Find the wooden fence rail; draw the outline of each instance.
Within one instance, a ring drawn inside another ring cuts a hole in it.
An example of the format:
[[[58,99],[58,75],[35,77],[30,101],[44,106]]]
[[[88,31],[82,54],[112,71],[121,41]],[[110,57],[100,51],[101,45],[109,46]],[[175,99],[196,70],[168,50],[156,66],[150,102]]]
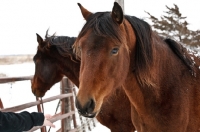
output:
[[[15,112],[20,111],[24,109],[32,107],[37,105],[42,104],[42,102],[40,101],[34,101],[36,102],[32,102],[16,106],[8,108],[2,109],[0,111],[5,112]],[[71,93],[67,93],[69,94],[63,94],[55,96],[45,99],[43,99],[43,103],[44,103],[53,101],[57,99],[61,99],[73,96],[73,94]]]
[[[25,76],[21,77],[0,77],[0,85],[2,83],[6,83],[10,82],[21,81],[30,80],[34,77],[32,76]]]
[[[32,106],[37,106],[38,108],[38,112],[42,112],[40,104],[50,102],[58,99],[62,100],[66,98],[74,99],[69,97],[73,97],[73,93],[72,92],[70,93],[62,94],[55,96],[50,97],[42,100],[38,100],[34,102],[31,102],[16,106],[15,106],[8,108],[3,108],[3,104],[1,101],[1,107],[0,111],[5,112],[16,112],[21,111],[27,108],[34,107]],[[0,84],[5,83],[13,82],[17,81],[21,81],[30,80],[34,77],[32,76],[25,76],[23,77],[6,77],[0,78]],[[62,120],[71,116],[75,115],[75,111],[71,111],[67,113],[61,112],[58,114],[52,116],[54,117],[50,119],[51,122],[55,122],[59,120]],[[41,129],[41,132],[46,132],[46,128],[43,126],[36,126],[38,127],[34,127],[30,130],[27,132],[31,132],[34,131],[38,129]],[[63,132],[65,131],[67,131],[62,129]],[[72,102],[74,102],[73,100]],[[74,105],[73,103],[72,105]]]
[[[65,77],[64,77],[62,81],[60,82],[61,86],[61,94],[47,98],[46,98],[41,101],[36,98],[36,101],[23,104],[16,106],[15,106],[8,108],[4,108],[3,106],[3,102],[1,102],[1,97],[0,100],[0,111],[5,112],[16,112],[21,111],[27,108],[34,107],[32,106],[37,106],[38,108],[38,112],[42,112],[41,105],[43,103],[45,103],[53,101],[59,99],[61,102],[61,112],[54,115],[53,116],[50,120],[52,123],[57,121],[60,120],[61,122],[61,128],[56,132],[85,132],[85,129],[87,126],[90,131],[90,127],[88,124],[89,121],[93,122],[93,127],[95,127],[94,121],[95,120],[91,119],[90,120],[86,118],[86,123],[84,124],[80,115],[81,125],[78,126],[77,123],[75,115],[74,99],[74,95],[76,95],[76,93],[74,85],[70,80]],[[31,80],[33,76],[26,76],[22,77],[8,77],[0,78],[0,84],[5,83],[20,81]],[[34,127],[30,130],[26,132],[32,132],[38,130],[39,128],[41,132],[47,132],[46,127],[42,126],[38,126]],[[73,126],[71,129],[71,120],[73,122]],[[65,127],[68,126],[70,127]]]

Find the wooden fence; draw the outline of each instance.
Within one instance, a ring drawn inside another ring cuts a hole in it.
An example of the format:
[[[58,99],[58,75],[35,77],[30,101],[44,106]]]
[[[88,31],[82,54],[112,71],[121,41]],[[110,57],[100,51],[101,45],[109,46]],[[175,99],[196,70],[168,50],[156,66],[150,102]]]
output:
[[[95,121],[95,119],[90,119],[82,117],[77,113],[75,108],[74,101],[74,97],[76,94],[76,88],[75,86],[68,78],[64,77],[60,83],[61,87],[61,94],[40,100],[37,97],[35,102],[31,102],[16,106],[8,108],[4,108],[3,103],[0,98],[0,111],[5,112],[16,112],[21,111],[27,108],[34,107],[32,106],[37,106],[38,113],[39,112],[43,112],[42,107],[44,102],[45,103],[50,102],[56,100],[61,100],[58,102],[61,102],[61,112],[57,114],[53,115],[53,117],[49,120],[53,123],[60,120],[61,122],[61,128],[56,131],[59,132],[85,132],[88,130],[92,131],[92,128],[96,126]],[[0,78],[0,84],[5,83],[20,81],[31,80],[33,76],[27,76],[23,77],[10,77]],[[41,132],[47,132],[46,127],[42,126],[37,126],[35,127],[34,127],[30,130],[27,132],[32,132],[38,130],[39,128]],[[79,120],[80,124],[76,122]],[[49,128],[49,130],[48,132],[51,130]],[[75,116],[79,115],[78,116],[78,117]]]

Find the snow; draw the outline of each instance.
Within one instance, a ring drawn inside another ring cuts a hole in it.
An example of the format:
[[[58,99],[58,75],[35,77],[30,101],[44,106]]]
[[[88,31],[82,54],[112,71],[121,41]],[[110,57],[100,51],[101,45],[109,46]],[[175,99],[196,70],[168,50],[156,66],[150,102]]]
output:
[[[0,84],[0,97],[3,103],[5,109],[6,108],[11,107],[19,105],[26,103],[37,101],[34,95],[32,94],[31,89],[31,84],[29,79],[28,81],[24,81],[14,82],[10,83]],[[0,73],[4,73],[5,74],[9,77],[25,76],[29,76],[34,74],[34,64],[32,63],[21,63],[23,64],[5,65],[0,65]],[[57,105],[59,101],[60,100],[54,100],[56,101],[49,102],[44,104],[44,112],[49,114],[54,115],[56,110]],[[57,83],[47,92],[43,98],[44,99],[53,96],[59,95],[60,93],[60,85],[61,84]],[[98,121],[96,124],[96,127],[92,129],[92,132],[110,132],[110,130],[104,126],[102,126]],[[58,121],[54,123],[56,126],[56,128],[51,128],[51,132],[56,132],[60,127],[60,121]],[[25,108],[26,111],[33,112],[37,111],[37,108],[35,107],[37,106],[26,109]],[[61,111],[60,110],[59,108],[57,113]],[[76,115],[77,118],[80,118],[78,117],[80,116]],[[40,130],[35,131],[38,132],[40,132]],[[47,131],[49,128],[50,127],[47,127]]]
[[[98,123],[94,129],[93,128],[92,132],[110,132],[110,130],[106,127],[102,125],[99,123]]]

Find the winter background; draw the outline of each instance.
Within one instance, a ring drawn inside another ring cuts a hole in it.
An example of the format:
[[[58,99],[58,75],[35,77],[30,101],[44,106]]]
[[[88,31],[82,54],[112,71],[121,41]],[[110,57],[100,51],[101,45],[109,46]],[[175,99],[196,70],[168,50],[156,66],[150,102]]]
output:
[[[36,33],[40,34],[44,38],[45,33],[48,28],[50,29],[49,33],[52,34],[56,31],[56,35],[77,36],[81,28],[85,22],[77,5],[77,3],[81,3],[85,8],[92,12],[103,11],[111,11],[113,4],[114,0],[16,0],[1,0],[0,3],[0,57],[4,58],[3,57],[11,55],[20,55],[35,54],[37,48]],[[188,21],[190,25],[188,27],[189,29],[194,30],[200,29],[200,18],[198,15],[200,11],[199,4],[200,6],[200,0],[169,0],[165,1],[157,0],[124,0],[125,14],[132,15],[143,19],[148,21],[146,11],[159,18],[166,10],[166,5],[173,8],[173,4],[178,5],[179,9],[183,16],[186,16]],[[14,106],[29,102],[35,101],[35,98],[31,91],[30,81],[20,81],[22,82],[17,82],[2,84],[0,84],[0,97],[2,100],[5,108]],[[8,65],[0,64],[0,74],[4,74],[9,77],[18,76],[28,76],[34,74],[34,64],[31,62],[25,63]],[[55,111],[58,102],[57,100],[52,103],[45,104],[45,113],[49,113],[53,115]],[[60,94],[60,85],[58,82],[51,90],[47,92],[44,98]],[[109,132],[109,130],[100,124],[98,123],[97,127],[92,130],[92,132]],[[37,111],[36,107],[34,108],[25,109],[30,112]],[[58,130],[60,123],[56,122],[57,129],[51,129],[52,132]]]

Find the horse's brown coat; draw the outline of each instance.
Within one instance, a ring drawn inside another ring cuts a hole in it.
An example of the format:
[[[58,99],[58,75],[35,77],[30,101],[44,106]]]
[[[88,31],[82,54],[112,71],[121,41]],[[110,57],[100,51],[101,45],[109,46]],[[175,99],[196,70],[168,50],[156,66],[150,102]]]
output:
[[[77,97],[76,104],[78,110],[85,115],[93,116],[97,115],[100,110],[104,97],[111,94],[116,87],[122,86],[131,103],[131,114],[132,122],[138,132],[196,132],[200,130],[200,71],[199,67],[200,63],[199,58],[191,54],[176,42],[170,39],[163,40],[155,33],[151,29],[150,25],[140,19],[123,14],[121,7],[115,2],[112,12],[98,12],[93,14],[87,10],[80,4],[79,4],[83,17],[87,15],[86,23],[83,27],[75,43],[74,48],[77,56],[81,58],[81,64],[79,82],[80,80],[79,90]]]

